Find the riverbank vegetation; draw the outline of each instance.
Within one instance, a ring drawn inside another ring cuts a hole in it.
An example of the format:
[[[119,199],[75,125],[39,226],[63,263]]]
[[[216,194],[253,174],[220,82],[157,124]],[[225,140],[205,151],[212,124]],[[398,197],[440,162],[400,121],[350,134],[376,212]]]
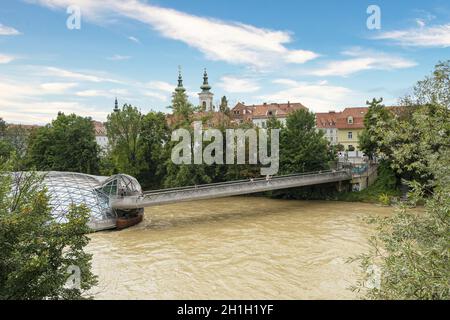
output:
[[[86,234],[90,231],[87,225],[89,217],[89,208],[73,206],[67,216],[68,221],[62,225],[51,216],[51,209],[48,196],[40,181],[42,178],[34,173],[22,174],[17,177],[18,181],[13,187],[12,177],[10,173],[14,168],[10,162],[0,164],[0,250],[1,254],[0,265],[0,300],[8,300],[25,299],[29,300],[48,299],[82,299],[89,298],[87,291],[97,283],[96,277],[91,271],[91,255],[83,251],[89,240]]]
[[[437,65],[432,75],[417,83],[412,94],[403,99],[403,105],[398,114],[386,114],[379,101],[373,101],[378,110],[371,115],[380,121],[374,121],[366,129],[363,144],[366,152],[376,154],[385,159],[392,169],[410,188],[408,201],[399,206],[397,213],[390,217],[373,219],[369,222],[375,225],[376,233],[371,239],[369,252],[356,257],[350,260],[359,262],[362,270],[362,277],[352,289],[361,293],[363,297],[373,299],[450,299],[450,253],[449,249],[450,237],[450,138],[450,60]],[[425,203],[425,212],[411,211],[407,207],[415,206],[419,201]]]

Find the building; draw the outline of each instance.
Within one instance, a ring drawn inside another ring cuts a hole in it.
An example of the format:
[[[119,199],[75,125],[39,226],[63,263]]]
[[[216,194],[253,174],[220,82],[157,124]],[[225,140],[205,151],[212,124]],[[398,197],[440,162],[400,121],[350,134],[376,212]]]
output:
[[[324,135],[331,144],[334,145],[338,144],[338,139],[337,118],[339,113],[336,113],[335,111],[331,111],[327,113],[316,113],[316,128],[324,132]]]
[[[105,124],[99,121],[93,121],[94,127],[95,138],[98,145],[100,146],[100,150],[103,152],[107,150],[108,148],[108,139]]]
[[[211,87],[208,82],[208,77],[206,69],[204,70],[203,79],[203,83],[200,87],[202,91],[198,93],[199,97],[199,106],[201,107],[202,111],[212,111],[215,109],[213,105],[213,98],[214,94],[210,91]]]
[[[265,128],[268,120],[274,117],[279,121],[284,124],[286,123],[287,116],[291,113],[297,110],[303,109],[308,110],[305,106],[300,103],[292,103],[288,102],[283,104],[275,103],[264,103],[261,105],[255,105],[247,106],[243,103],[239,102],[231,111],[231,116],[234,122],[239,123],[250,122],[259,127]]]
[[[358,139],[359,135],[364,128],[364,116],[368,111],[368,107],[355,107],[353,108],[345,108],[342,112],[338,113],[336,126],[337,130],[337,135],[338,143],[343,145],[346,150],[351,151],[360,151],[358,143]],[[357,152],[356,156],[359,156]]]

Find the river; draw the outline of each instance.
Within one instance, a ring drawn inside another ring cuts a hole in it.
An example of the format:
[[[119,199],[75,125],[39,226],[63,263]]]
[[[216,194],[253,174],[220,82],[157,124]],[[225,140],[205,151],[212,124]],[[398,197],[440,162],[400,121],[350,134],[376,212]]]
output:
[[[234,197],[151,207],[146,209],[144,221],[135,227],[120,231],[108,231],[91,234],[91,240],[87,250],[93,254],[93,270],[99,277],[99,284],[93,291],[95,299],[351,299],[357,296],[347,288],[357,279],[358,266],[346,263],[347,258],[365,251],[371,230],[361,217],[389,215],[394,209],[371,204],[322,201],[277,200],[259,197]]]

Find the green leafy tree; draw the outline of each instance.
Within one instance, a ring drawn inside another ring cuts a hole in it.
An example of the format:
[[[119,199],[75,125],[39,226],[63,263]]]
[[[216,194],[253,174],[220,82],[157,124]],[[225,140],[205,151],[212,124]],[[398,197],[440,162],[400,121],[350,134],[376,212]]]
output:
[[[181,90],[174,92],[172,96],[172,104],[170,107],[175,118],[175,124],[181,127],[189,125],[192,114],[199,108],[195,108],[188,100],[187,96],[185,92]]]
[[[2,257],[0,261],[0,300],[19,299],[81,299],[89,297],[88,292],[97,282],[96,277],[91,271],[91,255],[83,251],[89,240],[86,234],[90,231],[86,224],[90,218],[88,208],[81,206],[72,206],[67,215],[68,222],[61,224],[57,223],[51,215],[51,209],[48,196],[41,183],[42,177],[32,173],[22,174],[18,183],[18,188],[13,188],[12,177],[8,172],[12,166],[1,165],[0,173],[0,250]],[[67,283],[75,268],[79,268],[80,282]]]
[[[40,128],[36,132],[30,139],[28,158],[29,167],[34,167],[38,170],[72,171],[77,172],[93,174],[98,173],[99,163],[99,148],[95,140],[94,128],[91,118],[86,118],[78,116],[74,114],[66,115],[63,113],[59,113],[56,119],[50,124]]]
[[[225,95],[221,99],[220,105],[219,107],[219,111],[227,115],[229,115],[230,111],[230,109],[228,105],[228,101]]]
[[[382,98],[378,100],[374,98],[371,102],[367,101],[366,103],[369,107],[367,112],[364,118],[364,128],[359,137],[359,147],[369,158],[373,158],[377,151],[379,146],[378,142],[383,138],[381,128],[385,128],[393,117],[391,112],[388,111],[382,103],[383,99]]]
[[[435,67],[431,75],[420,81],[414,86],[412,94],[407,96],[400,100],[402,105],[409,106],[431,104],[438,104],[450,109],[450,59],[445,61],[440,61]]]
[[[416,86],[416,100],[419,106],[408,111],[408,117],[395,117],[389,121],[387,126],[375,126],[374,132],[380,139],[378,149],[394,170],[409,182],[411,189],[407,205],[401,205],[397,213],[390,217],[371,219],[376,228],[376,234],[370,239],[370,251],[349,260],[359,262],[362,273],[357,285],[351,288],[361,293],[363,297],[371,299],[439,299],[448,300],[450,296],[449,284],[450,278],[449,244],[450,240],[450,122],[448,108],[448,64],[439,64],[432,78],[428,77]],[[424,211],[407,209],[419,203],[425,203]],[[439,83],[447,83],[447,88],[443,88]]]
[[[412,183],[413,191],[410,195],[410,204],[425,201],[425,212],[412,211],[403,205],[392,217],[371,219],[370,223],[374,224],[376,228],[376,233],[370,240],[370,251],[349,260],[359,262],[362,272],[361,278],[351,289],[361,294],[367,299],[428,299],[450,300],[449,282],[450,278],[450,253],[449,248],[450,236],[450,188],[448,183],[439,180],[430,197],[424,197],[423,188],[417,182]],[[447,159],[446,172],[446,176],[450,176],[450,163]],[[450,159],[450,152],[446,158]],[[442,169],[442,165],[438,166]]]
[[[160,112],[150,112],[143,117],[141,129],[141,146],[143,149],[143,155],[146,166],[138,175],[139,180],[144,187],[153,189],[162,187],[164,178],[166,174],[166,168],[165,164],[170,155],[167,150],[166,146],[170,139],[170,130],[167,124],[166,118],[164,114]]]
[[[6,130],[5,134],[5,138],[9,141],[17,155],[22,158],[26,156],[28,148],[29,140],[30,136],[34,129],[31,129],[21,125],[9,125]]]
[[[280,171],[284,174],[298,173],[312,171],[328,169],[328,162],[332,160],[328,142],[324,137],[323,132],[315,129],[315,114],[306,110],[301,109],[292,113],[287,117],[285,129],[281,130],[280,143]]]
[[[107,133],[110,146],[110,154],[108,156],[112,161],[116,170],[119,172],[129,174],[136,177],[145,167],[143,151],[141,147],[141,141],[142,137],[141,133],[142,127],[142,121],[143,117],[140,111],[135,107],[125,103],[120,111],[109,114],[106,123]]]
[[[447,108],[439,105],[426,105],[418,108],[412,115],[410,119],[404,121],[392,120],[388,127],[382,126],[376,129],[376,135],[382,137],[379,141],[378,153],[390,161],[392,168],[403,178],[407,180],[415,180],[419,182],[425,183],[433,181],[433,175],[430,166],[430,155],[436,156],[449,145],[450,127],[450,116]]]

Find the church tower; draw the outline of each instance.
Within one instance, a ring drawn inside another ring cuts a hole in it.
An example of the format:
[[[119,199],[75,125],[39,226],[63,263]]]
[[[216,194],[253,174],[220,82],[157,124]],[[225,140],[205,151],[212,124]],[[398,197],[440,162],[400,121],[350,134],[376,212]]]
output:
[[[113,111],[115,112],[119,112],[120,110],[118,106],[118,101],[116,96],[115,101],[115,105]]]
[[[181,68],[179,65],[179,67],[178,84],[176,88],[175,89],[175,90],[177,93],[180,92],[184,93],[186,91],[184,87],[183,86],[183,81],[181,73]]]
[[[204,70],[203,79],[203,83],[201,87],[199,87],[203,90],[198,94],[199,96],[199,104],[203,111],[213,111],[214,108],[213,103],[213,94],[214,93],[210,92],[211,87],[208,83],[208,77],[206,69]]]

